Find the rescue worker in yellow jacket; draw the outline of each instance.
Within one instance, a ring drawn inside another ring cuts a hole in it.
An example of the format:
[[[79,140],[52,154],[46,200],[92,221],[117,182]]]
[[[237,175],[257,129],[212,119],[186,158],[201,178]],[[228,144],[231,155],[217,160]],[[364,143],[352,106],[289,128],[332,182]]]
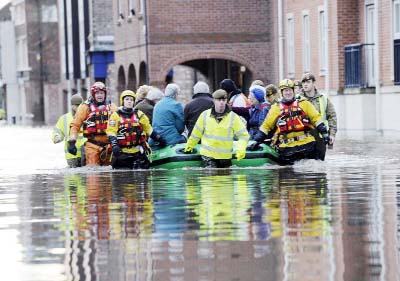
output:
[[[273,144],[278,151],[282,164],[293,164],[295,161],[303,159],[319,159],[316,149],[316,143],[315,139],[310,133],[311,129],[316,128],[321,134],[326,144],[329,140],[328,132],[319,113],[310,102],[303,98],[299,99],[295,99],[294,88],[294,81],[287,79],[283,79],[279,84],[279,88],[281,92],[282,99],[279,103],[272,105],[268,115],[261,126],[255,138],[256,142],[249,147],[250,150],[255,150],[259,144],[264,140],[272,137]]]
[[[133,91],[125,90],[120,95],[120,106],[117,111],[111,114],[106,131],[111,145],[113,154],[112,159],[112,167],[115,169],[127,168],[132,169],[148,169],[150,164],[147,155],[152,152],[147,141],[149,136],[151,137],[161,144],[165,144],[165,142],[153,129],[147,116],[141,111],[134,108],[136,95]]]
[[[225,168],[230,166],[232,157],[233,143],[234,139],[237,139],[236,148],[236,157],[238,161],[245,157],[247,144],[249,139],[249,135],[245,126],[238,115],[232,111],[227,105],[228,93],[224,90],[220,89],[212,93],[214,105],[211,109],[204,111],[198,118],[194,128],[185,148],[186,153],[192,152],[196,144],[201,140],[200,154],[202,158],[203,165],[206,167],[219,168]]]
[[[86,140],[80,132],[78,135],[76,144],[77,150],[77,154],[75,155],[68,153],[68,138],[70,130],[70,125],[76,113],[78,106],[83,103],[83,99],[80,94],[76,94],[72,96],[70,101],[71,105],[71,111],[61,116],[58,120],[54,128],[52,134],[52,140],[54,144],[59,143],[63,141],[65,142],[64,148],[65,156],[67,163],[70,168],[80,167],[82,165],[81,156],[81,148]]]
[[[91,95],[86,102],[80,105],[77,110],[75,117],[71,123],[71,127],[69,137],[68,151],[75,156],[77,153],[76,143],[78,136],[78,132],[83,125],[83,135],[88,139],[85,145],[85,151],[86,165],[96,166],[101,165],[109,165],[110,163],[111,149],[108,151],[109,142],[106,133],[108,118],[116,109],[115,105],[106,100],[107,94],[107,90],[105,84],[101,82],[95,82],[91,87],[90,91]]]

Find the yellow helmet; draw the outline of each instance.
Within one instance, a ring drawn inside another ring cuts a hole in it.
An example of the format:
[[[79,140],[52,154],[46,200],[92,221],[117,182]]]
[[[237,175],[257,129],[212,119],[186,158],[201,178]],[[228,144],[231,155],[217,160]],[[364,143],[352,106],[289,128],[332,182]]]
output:
[[[136,99],[136,95],[133,91],[129,90],[124,90],[120,95],[120,105],[123,106],[123,101],[125,97],[129,96],[133,97],[134,101]]]
[[[294,82],[292,80],[288,79],[283,79],[285,80],[280,81],[279,85],[279,89],[282,90],[288,88],[290,88],[294,89]]]

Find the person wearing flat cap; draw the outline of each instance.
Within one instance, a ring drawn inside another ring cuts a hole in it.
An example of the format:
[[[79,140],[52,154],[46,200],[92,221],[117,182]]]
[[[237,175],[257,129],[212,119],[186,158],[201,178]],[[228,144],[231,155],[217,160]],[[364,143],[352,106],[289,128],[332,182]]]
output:
[[[202,112],[197,120],[194,128],[185,148],[185,153],[191,153],[199,141],[201,141],[200,148],[200,154],[202,158],[203,167],[216,168],[225,168],[231,166],[234,139],[237,139],[236,148],[236,156],[237,160],[243,159],[246,154],[246,147],[249,139],[249,135],[245,126],[238,115],[231,110],[227,104],[228,94],[224,89],[219,89],[212,94],[214,105],[212,108]]]

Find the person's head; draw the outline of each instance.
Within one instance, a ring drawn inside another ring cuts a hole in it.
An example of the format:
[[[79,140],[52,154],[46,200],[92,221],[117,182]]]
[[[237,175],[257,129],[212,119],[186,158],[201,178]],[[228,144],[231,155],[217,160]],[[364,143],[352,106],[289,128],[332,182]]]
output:
[[[294,89],[295,95],[300,95],[302,92],[302,82],[299,80],[294,80]]]
[[[210,90],[209,91],[209,87],[206,82],[200,81],[193,86],[193,95],[200,94],[209,94]]]
[[[234,81],[230,79],[225,79],[220,82],[220,87],[221,89],[226,91],[228,94],[229,95],[233,92],[237,90],[239,90],[238,89]]]
[[[212,94],[215,110],[218,113],[223,113],[225,110],[227,103],[228,94],[225,90],[221,89],[218,89]]]
[[[129,90],[124,90],[120,95],[120,104],[123,108],[127,109],[131,109],[134,107],[136,95],[133,91]]]
[[[166,97],[170,97],[176,99],[176,96],[179,94],[180,90],[179,86],[177,84],[173,83],[169,84],[168,84],[165,89],[164,94]]]
[[[83,103],[83,99],[81,95],[77,94],[75,94],[71,96],[71,101],[70,99],[71,106],[71,110],[73,114],[74,116],[79,105]]]
[[[281,81],[280,80],[279,87],[282,97],[282,100],[288,102],[290,102],[294,100],[294,83],[292,80],[288,79],[285,79]]]
[[[143,100],[147,97],[148,93],[151,89],[153,87],[146,85],[142,85],[137,89],[136,96],[136,103]]]
[[[249,100],[253,106],[257,105],[257,104],[265,102],[265,97],[266,91],[265,93],[265,88],[259,85],[255,85],[249,88]]]
[[[302,87],[305,93],[313,93],[315,89],[315,80],[316,82],[315,76],[311,73],[308,73],[304,74],[301,80],[302,84]]]
[[[279,96],[278,89],[274,84],[270,84],[265,87],[266,93],[265,97],[266,99],[269,103],[273,103]]]
[[[91,87],[91,96],[94,101],[99,104],[105,103],[107,91],[106,87],[104,83],[97,81],[99,82],[95,82]]]
[[[265,85],[263,81],[261,80],[257,80],[259,79],[255,80],[251,83],[250,89],[252,86],[258,85],[259,86],[265,87]]]
[[[162,91],[159,89],[155,87],[152,87],[150,91],[148,93],[146,99],[150,100],[151,101],[155,104],[162,99],[163,95]]]

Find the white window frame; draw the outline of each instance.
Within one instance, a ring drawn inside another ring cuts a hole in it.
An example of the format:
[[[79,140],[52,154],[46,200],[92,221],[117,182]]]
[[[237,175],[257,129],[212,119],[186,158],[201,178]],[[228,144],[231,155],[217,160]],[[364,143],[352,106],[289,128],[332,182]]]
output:
[[[124,20],[125,16],[123,12],[123,8],[122,5],[123,7],[122,1],[124,0],[117,0],[117,17],[118,21],[120,21]]]
[[[325,11],[323,6],[318,7],[318,22],[319,42],[319,63],[320,75],[323,76],[326,74],[326,68],[327,62],[326,55],[326,36],[327,38],[326,29],[326,16]]]
[[[303,60],[303,71],[306,72],[310,72],[311,70],[311,60],[310,56],[311,52],[310,47],[311,47],[310,42],[310,20],[309,11],[307,10],[303,10],[302,13],[302,34],[303,56],[302,54]]]
[[[24,71],[29,70],[28,52],[27,43],[27,35],[23,35],[16,38],[16,57],[17,67],[17,71]]]
[[[400,39],[400,0],[394,0],[393,3],[393,40],[395,40]],[[395,9],[397,8],[398,10]],[[396,13],[397,12],[399,13]]]
[[[25,4],[24,2],[20,2],[16,4],[13,7],[13,19],[14,23],[16,26],[21,25],[26,23]]]
[[[294,78],[295,74],[295,34],[294,30],[295,26],[294,21],[294,14],[290,13],[286,15],[286,56],[287,74],[289,78]]]
[[[136,12],[135,5],[135,0],[127,0],[128,2],[128,18],[132,18],[134,16],[133,11],[136,15],[137,10]]]

